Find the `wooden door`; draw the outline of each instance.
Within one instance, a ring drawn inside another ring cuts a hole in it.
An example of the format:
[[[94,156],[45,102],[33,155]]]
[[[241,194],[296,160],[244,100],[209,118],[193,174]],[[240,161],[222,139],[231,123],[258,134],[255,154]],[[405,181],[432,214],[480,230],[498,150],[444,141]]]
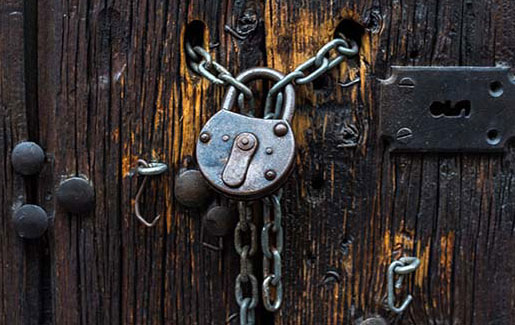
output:
[[[204,248],[200,220],[205,210],[184,208],[174,198],[174,177],[186,161],[194,165],[195,141],[202,126],[220,107],[225,89],[197,76],[188,68],[183,39],[190,23],[205,26],[204,42],[215,59],[235,74],[255,66],[268,66],[287,73],[309,58],[339,30],[359,42],[360,54],[307,86],[296,87],[298,108],[293,122],[298,148],[295,170],[286,185],[283,202],[285,237],[283,260],[284,305],[274,316],[258,306],[257,317],[259,324],[358,324],[377,316],[392,324],[515,324],[515,237],[514,152],[511,146],[505,154],[451,153],[421,153],[391,154],[379,138],[379,80],[389,77],[391,65],[444,66],[514,64],[515,3],[502,0],[427,1],[339,0],[135,1],[121,0],[5,0],[0,5],[0,153],[0,209],[2,216],[0,231],[0,324],[237,324],[239,310],[234,297],[234,283],[240,264],[229,236],[220,252]],[[411,293],[415,299],[401,316],[386,309],[386,272],[390,263],[401,256],[416,256],[422,261],[419,270],[408,278],[397,299]],[[95,189],[95,210],[86,214],[68,214],[56,203],[55,193],[61,182],[72,175],[86,178]],[[171,166],[168,174],[151,179],[143,197],[142,210],[146,216],[163,215],[155,228],[144,228],[134,217],[134,198],[141,180],[134,173],[139,158],[160,160]],[[24,203],[38,204],[46,210],[51,222],[47,233],[38,240],[21,240],[13,229],[12,211]],[[14,173],[9,157],[14,145],[26,139],[38,142],[48,155],[41,174],[25,178]],[[361,80],[346,88],[341,85],[357,78]]]

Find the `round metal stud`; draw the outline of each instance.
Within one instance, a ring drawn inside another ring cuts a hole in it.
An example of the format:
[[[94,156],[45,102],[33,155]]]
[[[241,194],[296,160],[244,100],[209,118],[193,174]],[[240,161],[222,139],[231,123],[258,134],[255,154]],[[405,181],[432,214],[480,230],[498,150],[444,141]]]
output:
[[[236,215],[236,209],[225,206],[214,206],[205,214],[202,221],[205,230],[209,233],[214,236],[220,236],[220,237],[228,235],[234,229],[237,220]]]
[[[210,141],[211,137],[211,135],[209,133],[205,132],[200,135],[200,140],[201,142],[206,143]]]
[[[238,138],[237,144],[239,149],[246,151],[248,151],[255,147],[257,141],[254,135],[249,133],[242,133]]]
[[[93,209],[95,197],[94,189],[88,181],[79,177],[73,177],[62,182],[57,191],[56,195],[58,203],[69,213],[78,214],[84,214],[89,212]]]
[[[210,200],[213,194],[213,193],[200,171],[191,169],[179,173],[175,180],[175,186],[174,188],[175,196],[178,202],[183,205],[190,208],[199,208],[205,206]]]
[[[288,132],[288,128],[286,124],[282,122],[278,122],[274,127],[274,133],[279,137],[281,137],[287,134]]]
[[[266,154],[271,155],[273,152],[273,148],[269,147],[267,148],[266,149]]]
[[[41,237],[45,232],[48,228],[48,217],[46,212],[39,206],[35,205],[28,204],[22,206],[15,211],[13,217],[14,228],[20,237],[28,239],[35,239]]]
[[[269,170],[265,172],[265,178],[270,181],[275,179],[277,175],[275,171],[273,170]]]
[[[22,142],[16,145],[12,152],[11,159],[13,167],[17,173],[27,176],[36,174],[40,172],[42,168],[45,161],[45,154],[42,148],[37,144],[33,142],[28,141]]]

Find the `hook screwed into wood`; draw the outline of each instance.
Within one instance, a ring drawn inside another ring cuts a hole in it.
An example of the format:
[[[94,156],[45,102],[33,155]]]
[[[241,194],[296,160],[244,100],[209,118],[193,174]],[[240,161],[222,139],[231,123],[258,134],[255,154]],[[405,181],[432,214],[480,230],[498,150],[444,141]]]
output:
[[[154,162],[156,163],[149,163],[142,159],[138,160],[137,174],[145,177],[144,178],[137,192],[135,199],[135,214],[139,221],[148,227],[153,227],[161,217],[158,215],[154,218],[152,222],[149,222],[141,215],[139,203],[145,186],[148,180],[148,176],[155,176],[160,175],[164,173],[168,170],[168,166],[164,163]]]

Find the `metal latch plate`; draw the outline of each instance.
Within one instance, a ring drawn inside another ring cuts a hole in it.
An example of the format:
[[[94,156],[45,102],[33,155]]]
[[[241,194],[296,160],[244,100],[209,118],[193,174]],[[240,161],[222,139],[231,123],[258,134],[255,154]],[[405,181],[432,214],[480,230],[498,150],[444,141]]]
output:
[[[390,149],[398,151],[445,152],[502,151],[505,145],[515,134],[515,83],[508,67],[409,67],[393,66],[391,78],[381,81],[380,118],[380,134],[390,142]]]

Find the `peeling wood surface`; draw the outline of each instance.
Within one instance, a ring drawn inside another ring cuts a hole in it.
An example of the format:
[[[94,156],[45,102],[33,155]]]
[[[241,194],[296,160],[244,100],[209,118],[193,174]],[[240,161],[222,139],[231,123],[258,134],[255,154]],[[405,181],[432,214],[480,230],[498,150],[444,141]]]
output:
[[[198,19],[206,25],[204,45],[234,75],[250,67],[265,65],[287,73],[310,57],[339,30],[360,41],[360,54],[311,85],[296,87],[298,107],[293,123],[298,143],[297,165],[284,194],[285,245],[283,264],[285,303],[275,316],[258,309],[260,324],[359,324],[362,320],[379,315],[393,324],[513,324],[515,320],[515,261],[514,149],[504,155],[474,154],[391,154],[378,137],[379,108],[377,79],[388,78],[390,65],[514,65],[515,3],[493,0],[371,1],[254,0],[206,1],[52,0],[0,3],[0,150],[5,156],[0,162],[0,204],[3,220],[0,230],[0,324],[237,324],[234,282],[240,264],[229,236],[224,241],[225,250],[217,252],[202,247],[201,211],[186,209],[176,202],[173,193],[175,173],[193,156],[196,137],[202,126],[221,104],[224,90],[190,73],[183,50],[187,24]],[[386,271],[392,260],[405,255],[420,257],[422,265],[398,293],[399,301],[409,292],[415,297],[408,311],[399,317],[386,310]],[[67,215],[52,198],[61,181],[76,174],[90,179],[96,191],[96,211],[87,215]],[[10,219],[12,209],[26,202],[40,204],[54,221],[44,239],[24,242],[15,235]],[[147,229],[136,221],[133,208],[134,198],[141,180],[133,173],[138,158],[163,160],[172,167],[168,174],[150,180],[142,204],[145,216],[163,215],[156,228]],[[13,145],[26,138],[40,143],[47,153],[48,162],[40,175],[26,180],[13,173],[9,159]],[[339,85],[358,78],[360,82],[348,89]],[[226,32],[226,24],[237,33]]]

